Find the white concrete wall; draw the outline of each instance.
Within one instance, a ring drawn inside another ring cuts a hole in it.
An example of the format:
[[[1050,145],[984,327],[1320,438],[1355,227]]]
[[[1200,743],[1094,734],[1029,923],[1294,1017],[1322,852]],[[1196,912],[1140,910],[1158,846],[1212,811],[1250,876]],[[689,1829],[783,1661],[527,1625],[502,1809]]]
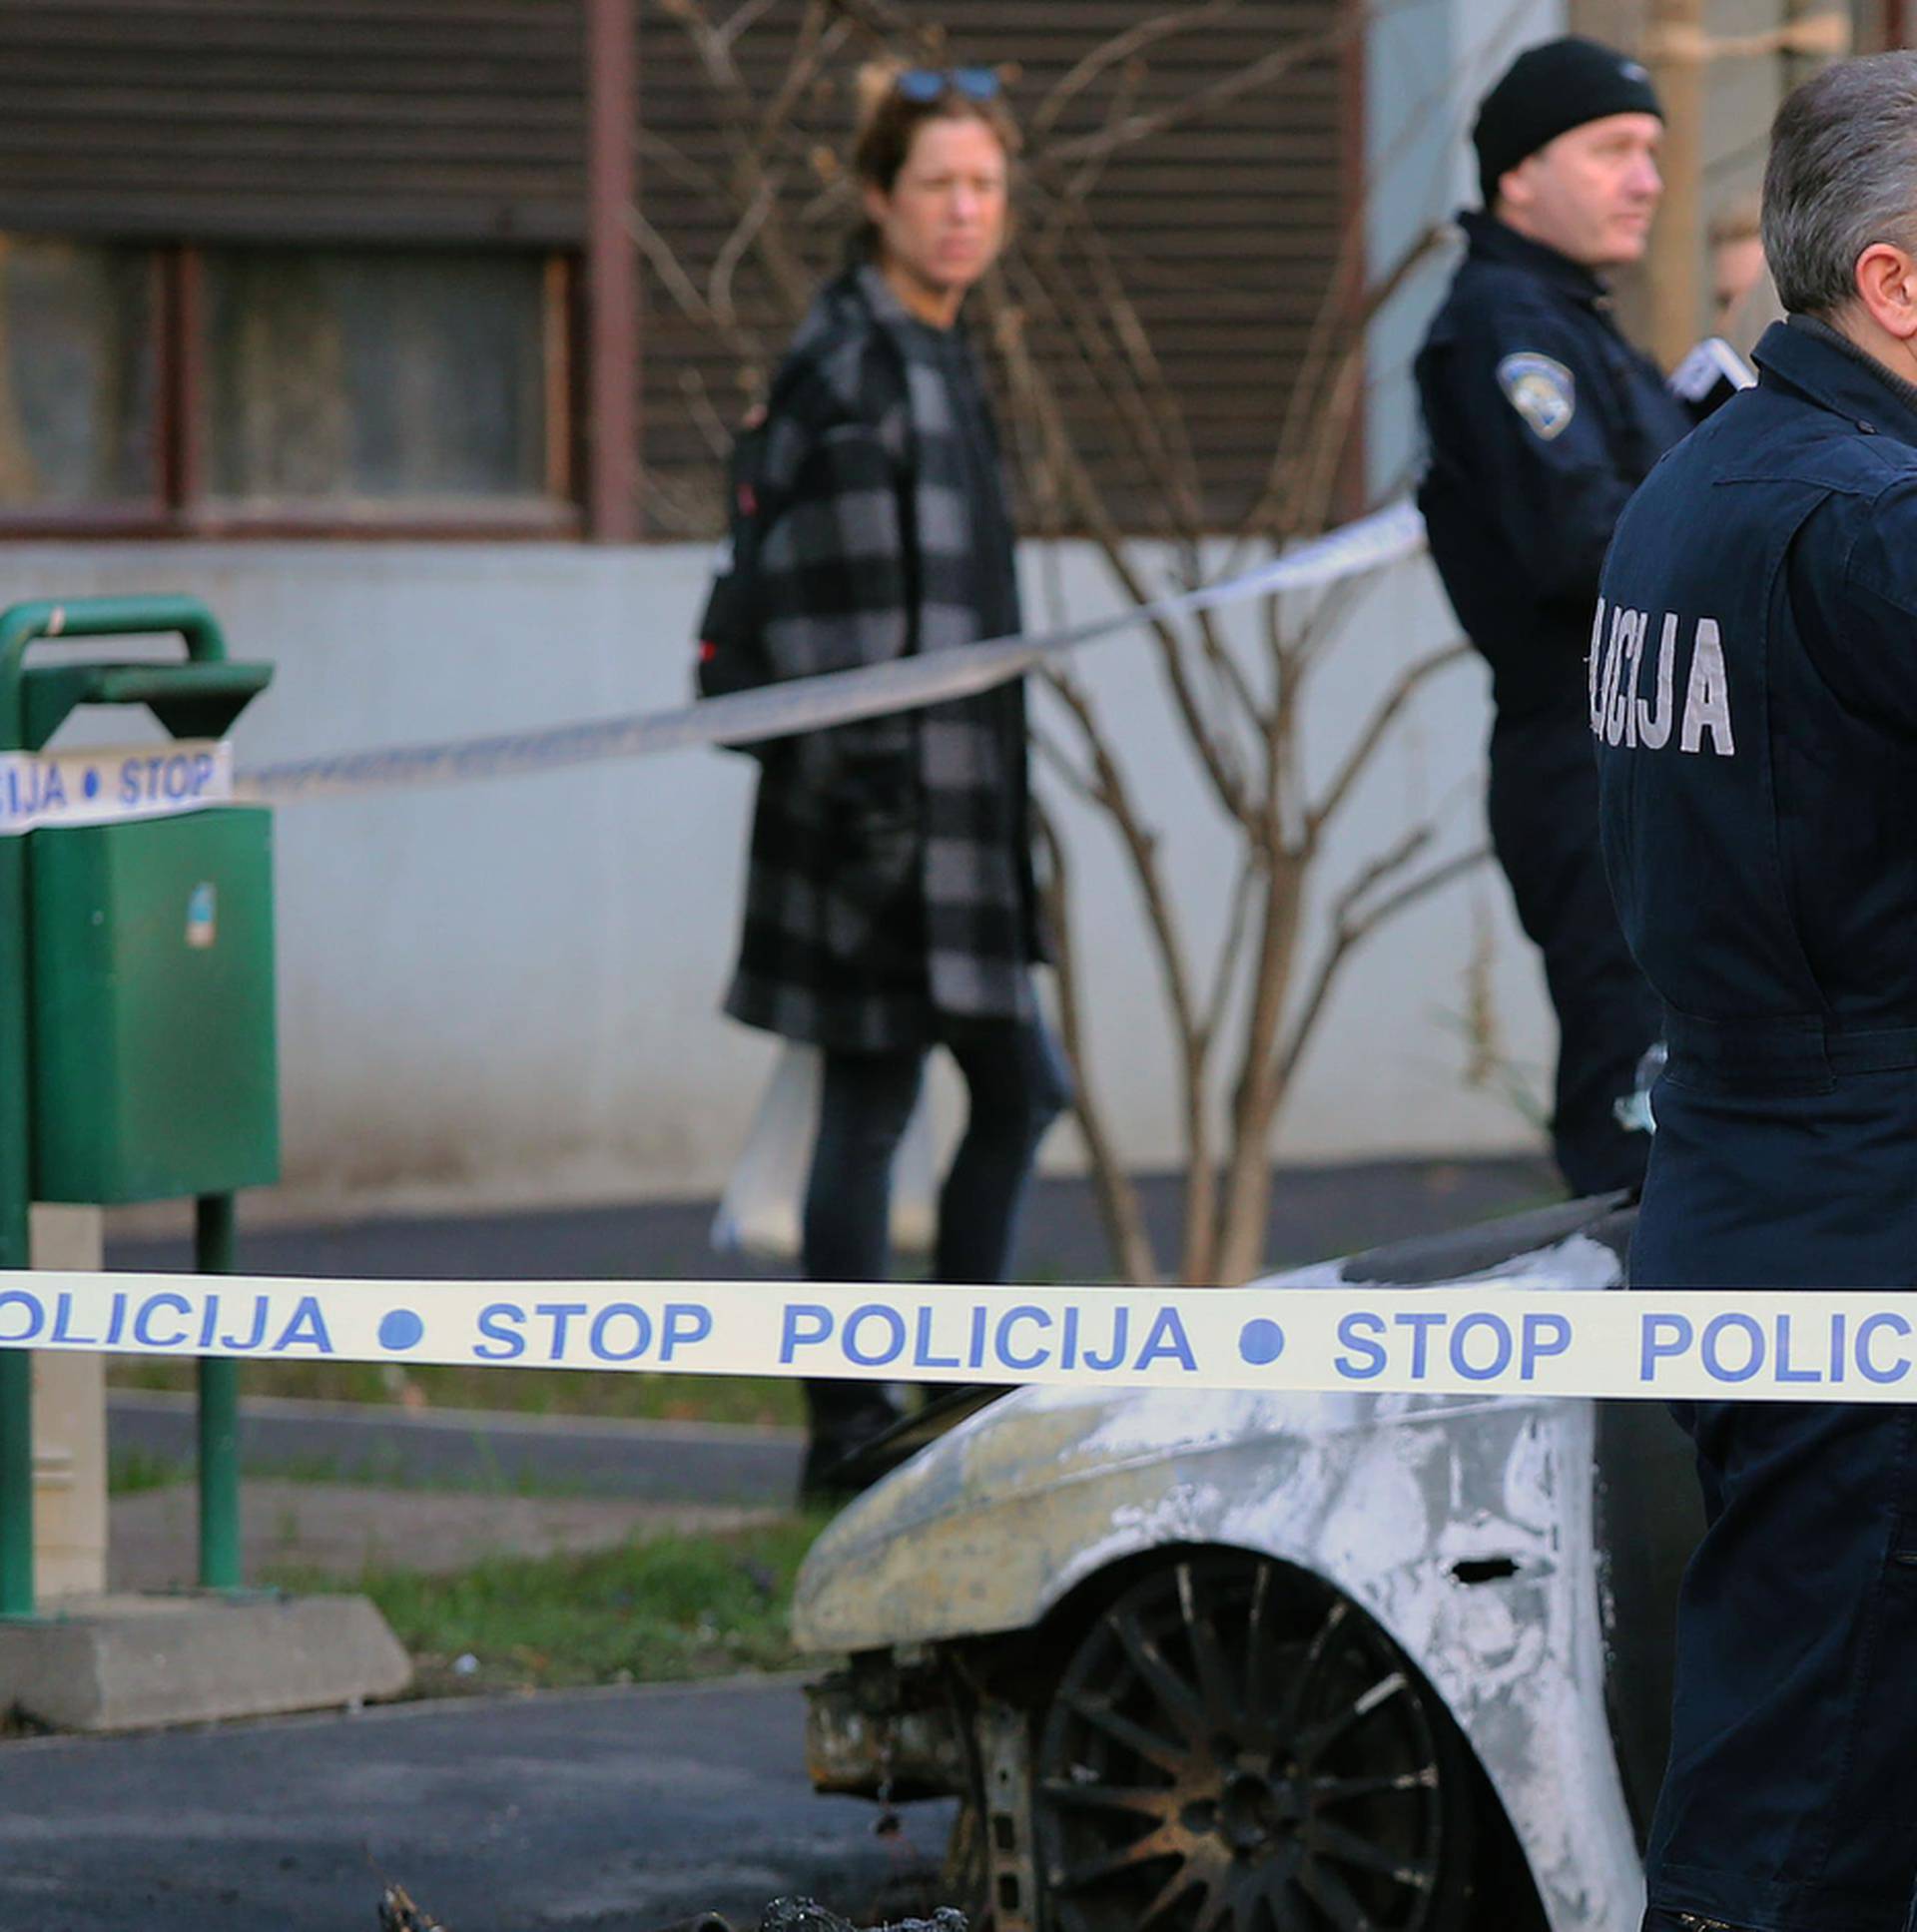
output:
[[[278,832],[286,1183],[275,1206],[290,1214],[410,1205],[697,1195],[717,1188],[743,1133],[773,1048],[716,1014],[733,942],[753,766],[718,752],[685,754],[543,778],[285,809]],[[357,544],[134,545],[14,545],[0,574],[0,600],[159,589],[202,595],[226,623],[234,655],[274,659],[278,678],[237,732],[242,762],[593,718],[681,702],[707,559],[702,548]],[[1473,949],[1490,956],[1499,1035],[1509,1054],[1537,1069],[1549,1061],[1550,1029],[1536,970],[1512,926],[1502,882],[1488,871],[1422,909],[1377,942],[1346,978],[1285,1117],[1277,1151],[1291,1159],[1508,1148],[1534,1141],[1519,1109],[1461,1084]],[[1159,993],[1121,867],[1103,830],[1065,806],[1080,875],[1078,945],[1097,969],[1091,995],[1100,1087],[1134,1160],[1158,1166],[1176,1158],[1175,1105]],[[1130,639],[1085,654],[1085,669],[1162,825],[1172,879],[1201,925],[1218,917],[1233,846],[1195,780],[1144,645]],[[1330,884],[1434,802],[1447,804],[1452,842],[1475,838],[1487,696],[1475,663],[1446,674],[1363,791],[1324,873]],[[1394,571],[1362,598],[1313,695],[1313,755],[1328,760],[1395,667],[1450,630],[1423,564]],[[1026,562],[1034,612],[1058,583],[1074,616],[1101,608],[1106,594],[1091,558],[1070,550]],[[139,714],[96,719],[91,735],[126,739],[144,729]],[[1050,1158],[1075,1161],[1074,1136],[1058,1133]]]
[[[1379,13],[1366,42],[1366,142],[1370,223],[1368,254],[1370,275],[1381,284],[1428,231],[1447,223],[1459,209],[1479,207],[1481,196],[1470,133],[1481,98],[1521,49],[1567,31],[1565,0],[1403,0]],[[1457,265],[1454,252],[1426,258],[1375,320],[1368,336],[1367,469],[1374,498],[1396,494],[1414,475],[1422,457],[1411,371],[1418,345]]]

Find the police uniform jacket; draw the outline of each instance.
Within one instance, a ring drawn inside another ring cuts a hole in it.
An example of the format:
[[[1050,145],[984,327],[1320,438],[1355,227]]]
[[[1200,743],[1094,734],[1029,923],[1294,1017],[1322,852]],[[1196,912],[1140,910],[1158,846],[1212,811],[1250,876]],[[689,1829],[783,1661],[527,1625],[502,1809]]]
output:
[[[880,1051],[931,1042],[971,1021],[1032,1017],[1031,965],[1040,954],[1030,856],[1022,686],[1016,684],[934,707],[808,733],[765,748],[753,824],[740,955],[725,1010],[742,1021],[838,1051]],[[828,283],[801,326],[775,383],[760,476],[769,519],[758,566],[765,650],[779,678],[844,670],[917,652],[954,649],[1019,628],[1011,534],[988,409],[964,337],[912,320],[875,267],[861,266]]]
[[[1598,744],[1603,852],[1626,939],[1668,1011],[1669,1065],[1652,1098],[1657,1121],[1631,1272],[1644,1285],[1917,1285],[1917,394],[1818,322],[1771,327],[1756,351],[1762,375],[1665,458],[1624,511],[1602,577],[1587,685],[1588,718]]]
[[[1604,287],[1590,271],[1480,212],[1460,215],[1469,250],[1417,359],[1416,374],[1429,443],[1429,467],[1419,494],[1435,562],[1466,633],[1491,664],[1501,722],[1549,714],[1576,727],[1582,716],[1583,660],[1600,567],[1619,512],[1633,489],[1690,424],[1649,361],[1626,342],[1613,323]]]

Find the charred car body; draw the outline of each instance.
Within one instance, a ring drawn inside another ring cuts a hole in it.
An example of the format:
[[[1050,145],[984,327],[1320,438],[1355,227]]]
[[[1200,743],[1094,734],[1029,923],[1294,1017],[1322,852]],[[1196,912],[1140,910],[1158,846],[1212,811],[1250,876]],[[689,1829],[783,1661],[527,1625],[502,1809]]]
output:
[[[999,1932],[1445,1932],[1469,1924],[1566,1932],[1634,1932],[1642,1902],[1639,1851],[1666,1744],[1671,1618],[1679,1573],[1701,1524],[1687,1443],[1658,1404],[1551,1400],[1023,1390],[961,1422],[847,1510],[817,1544],[799,1584],[794,1620],[802,1647],[851,1659],[813,1689],[809,1745],[816,1784],[897,1799],[949,1792],[963,1800],[955,1851]],[[1269,1279],[1271,1291],[1345,1281],[1428,1286],[1507,1274],[1598,1292],[1618,1288],[1630,1216],[1613,1202],[1593,1201]]]

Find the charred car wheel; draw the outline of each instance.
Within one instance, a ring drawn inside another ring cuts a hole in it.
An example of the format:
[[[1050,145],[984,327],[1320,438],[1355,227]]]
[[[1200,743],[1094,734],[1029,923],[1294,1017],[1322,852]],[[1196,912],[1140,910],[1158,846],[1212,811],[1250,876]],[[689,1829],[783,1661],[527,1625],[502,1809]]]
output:
[[[1476,1791],[1466,1750],[1434,1693],[1377,1624],[1323,1582],[1266,1560],[1222,1554],[1196,1556],[1150,1573],[1114,1601],[1080,1638],[1038,1733],[1033,1794],[1034,1828],[1050,1932],[1451,1932],[1466,1916]]]

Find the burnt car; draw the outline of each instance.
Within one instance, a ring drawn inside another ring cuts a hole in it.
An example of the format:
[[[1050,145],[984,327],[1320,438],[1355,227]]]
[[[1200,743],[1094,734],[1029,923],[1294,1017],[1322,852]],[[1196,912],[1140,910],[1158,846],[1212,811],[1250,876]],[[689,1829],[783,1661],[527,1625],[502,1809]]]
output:
[[[970,1414],[854,1503],[820,1538],[799,1581],[794,1620],[801,1647],[845,1660],[812,1688],[808,1751],[818,1787],[896,1800],[947,1793],[961,1799],[950,1878],[1000,1932],[1441,1932],[1463,1927],[1634,1932],[1642,1906],[1641,1844],[1666,1747],[1675,1588],[1702,1521],[1687,1443],[1660,1405],[1556,1399],[1029,1389]],[[1350,1282],[1438,1286],[1496,1277],[1617,1291],[1632,1213],[1616,1198],[1587,1201],[1267,1279],[1271,1293]]]

